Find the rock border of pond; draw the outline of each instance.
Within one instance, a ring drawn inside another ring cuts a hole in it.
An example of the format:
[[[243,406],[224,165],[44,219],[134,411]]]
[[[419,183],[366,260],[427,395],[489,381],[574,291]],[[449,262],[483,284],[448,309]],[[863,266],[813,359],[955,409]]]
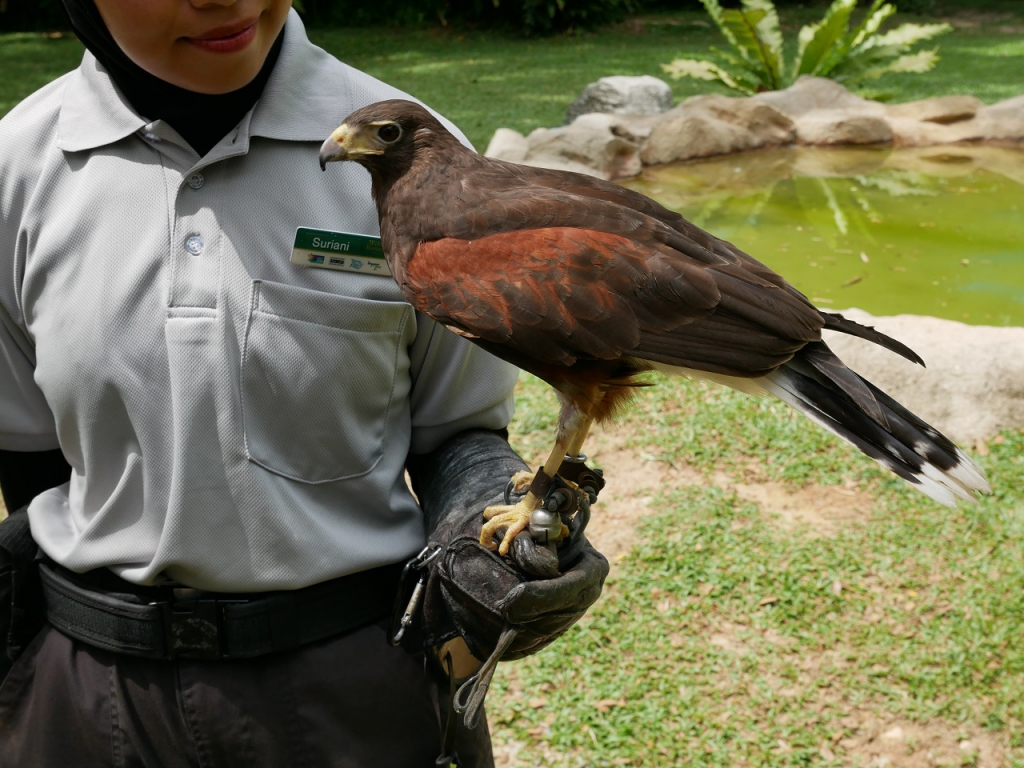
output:
[[[485,152],[486,156],[535,166],[576,171],[611,180],[637,176],[645,166],[703,158],[770,147],[823,146],[926,147],[944,145],[993,144],[1024,147],[1024,95],[987,106],[974,96],[956,95],[890,105],[860,97],[830,79],[802,76],[791,88],[744,97],[701,95],[689,98],[676,107],[654,114],[620,114],[610,111],[576,114],[583,104],[592,109],[622,110],[640,102],[628,96],[629,80],[651,93],[653,77],[631,78],[619,76],[593,82],[573,104],[569,125],[536,129],[527,136],[506,128],[498,128]],[[603,104],[600,97],[611,92],[611,85],[620,90]],[[653,96],[644,103],[658,103]]]
[[[742,98],[709,95],[695,96],[666,111],[655,111],[663,98],[649,76],[636,84],[646,90],[643,99],[615,91],[631,87],[630,78],[618,77],[613,83],[591,84],[572,106],[567,126],[535,130],[527,136],[503,127],[495,133],[485,155],[541,167],[572,170],[608,179],[620,179],[638,175],[644,167],[774,147],[883,147],[919,149],[890,157],[893,162],[942,176],[957,175],[979,166],[1024,182],[1024,162],[1009,162],[1001,147],[1024,148],[1024,95],[986,106],[974,96],[950,96],[889,105],[859,97],[831,80],[804,76],[788,89]],[[826,333],[827,341],[846,363],[956,441],[984,453],[987,441],[1003,429],[1024,429],[1024,328],[976,326],[939,318],[910,315],[874,317],[853,308],[841,313],[896,337],[921,354],[929,368],[918,367],[880,347],[846,335]],[[832,153],[802,159],[803,172],[818,176],[843,175],[862,165],[874,167],[882,161],[875,152],[833,158]],[[639,103],[649,114],[629,114]],[[606,110],[579,114],[581,108]]]

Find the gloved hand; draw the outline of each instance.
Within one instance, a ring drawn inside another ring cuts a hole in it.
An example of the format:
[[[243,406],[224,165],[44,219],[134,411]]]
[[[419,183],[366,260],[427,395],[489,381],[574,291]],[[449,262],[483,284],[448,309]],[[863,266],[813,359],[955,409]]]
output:
[[[484,699],[498,661],[522,658],[547,646],[579,620],[599,596],[609,568],[607,560],[587,542],[584,533],[590,514],[590,502],[585,493],[573,493],[578,508],[569,526],[571,534],[558,543],[556,553],[534,543],[527,530],[518,535],[505,558],[479,544],[483,508],[504,501],[504,488],[511,476],[525,467],[520,457],[510,448],[504,435],[482,430],[471,430],[456,435],[427,456],[411,456],[408,465],[414,488],[427,517],[429,565],[423,607],[423,636],[427,653],[437,653],[447,641],[462,637],[474,657],[485,662],[455,690],[454,669],[449,656],[447,674],[450,679],[453,710],[463,715],[464,724],[473,729],[483,709]],[[444,741],[448,745],[450,732],[446,726]],[[445,721],[454,721],[454,712]]]
[[[534,543],[527,531],[519,534],[507,559],[480,545],[478,540],[481,524],[479,512],[461,520],[462,526],[442,529],[439,536],[430,540],[444,547],[430,580],[424,606],[428,637],[432,628],[448,633],[452,625],[465,640],[473,656],[481,660],[489,658],[498,646],[503,632],[510,627],[517,629],[517,635],[502,652],[502,660],[518,659],[536,652],[552,642],[580,619],[599,596],[608,570],[607,560],[587,542],[582,530],[589,515],[589,501],[585,500],[574,520],[576,535],[560,542],[560,552],[576,554],[556,559],[546,548]],[[533,569],[537,564],[547,567],[549,558],[562,565],[553,577],[548,572],[539,578]]]
[[[442,548],[439,555],[432,563],[423,607],[425,644],[432,649],[457,636],[463,637],[474,657],[490,661],[518,659],[544,648],[574,624],[598,598],[609,567],[606,559],[587,542],[584,533],[590,514],[589,498],[576,493],[579,508],[570,525],[570,535],[558,543],[557,555],[534,542],[526,530],[518,536],[506,558],[478,544],[484,507],[503,502],[503,492],[508,479],[525,465],[499,433],[473,429],[456,435],[428,456],[410,457],[409,468],[415,490],[428,519],[428,546]]]

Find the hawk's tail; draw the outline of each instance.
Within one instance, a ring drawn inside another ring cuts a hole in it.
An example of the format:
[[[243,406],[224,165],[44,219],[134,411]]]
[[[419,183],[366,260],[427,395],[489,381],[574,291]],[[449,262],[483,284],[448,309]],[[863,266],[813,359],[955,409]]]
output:
[[[772,373],[756,380],[757,384],[851,444],[940,503],[953,507],[958,499],[970,501],[980,492],[990,492],[990,487],[978,465],[947,438],[876,387],[845,366],[822,341],[807,345],[790,361]]]

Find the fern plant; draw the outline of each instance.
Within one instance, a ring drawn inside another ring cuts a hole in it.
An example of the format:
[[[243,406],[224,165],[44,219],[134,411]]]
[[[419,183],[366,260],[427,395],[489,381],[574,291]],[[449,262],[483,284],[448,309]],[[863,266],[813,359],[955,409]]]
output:
[[[739,9],[723,9],[718,0],[701,0],[708,14],[731,46],[731,51],[713,49],[724,61],[727,67],[708,60],[678,59],[661,66],[673,78],[687,77],[720,82],[732,89],[748,94],[788,87],[801,75],[828,77],[853,89],[890,72],[926,72],[939,60],[936,49],[911,52],[916,44],[951,31],[950,24],[904,24],[885,33],[879,31],[883,22],[896,12],[896,6],[884,0],[874,0],[860,24],[851,29],[851,18],[858,0],[835,0],[817,23],[804,26],[799,32],[796,57],[788,66],[785,60],[784,45],[778,15],[772,0],[742,0]]]

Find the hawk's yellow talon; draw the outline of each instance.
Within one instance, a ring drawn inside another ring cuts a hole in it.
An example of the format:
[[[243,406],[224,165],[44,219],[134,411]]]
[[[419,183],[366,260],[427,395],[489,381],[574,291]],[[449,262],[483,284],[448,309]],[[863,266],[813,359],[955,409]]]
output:
[[[518,494],[526,492],[530,487],[535,477],[535,472],[524,470],[514,474],[511,479],[513,491]]]
[[[486,508],[483,515],[487,522],[483,525],[480,536],[480,543],[489,549],[494,550],[493,535],[502,528],[506,528],[501,544],[497,549],[500,555],[506,555],[512,542],[517,535],[528,527],[533,513],[540,503],[531,494],[513,506],[499,505]]]

